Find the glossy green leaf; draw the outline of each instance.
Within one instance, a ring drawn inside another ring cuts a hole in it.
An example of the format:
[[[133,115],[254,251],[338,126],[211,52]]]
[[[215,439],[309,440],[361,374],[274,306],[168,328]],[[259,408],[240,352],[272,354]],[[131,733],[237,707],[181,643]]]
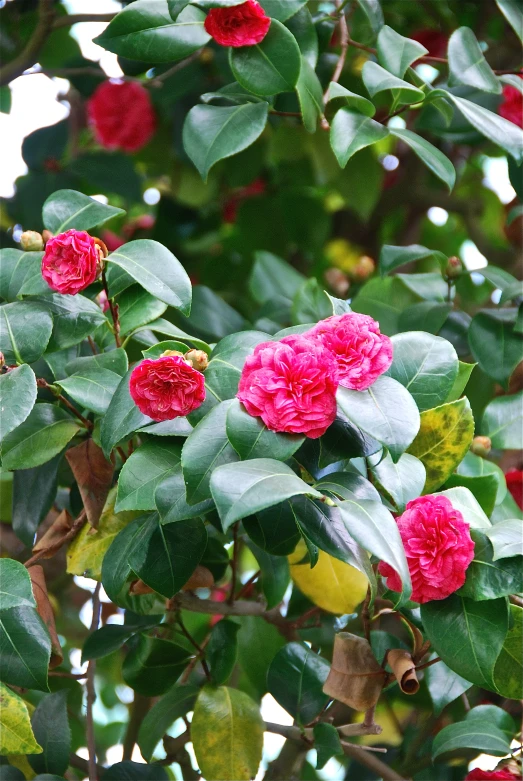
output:
[[[69,765],[69,757],[71,749],[71,731],[69,726],[67,710],[67,691],[58,691],[43,698],[39,703],[31,718],[32,728],[36,739],[42,747],[43,752],[29,757],[29,763],[34,771],[41,774],[53,774],[59,777],[65,773]]]
[[[147,441],[133,452],[123,466],[119,476],[117,500],[115,508],[117,512],[124,510],[155,510],[155,491],[158,486],[173,470],[180,463],[181,447],[177,441]]]
[[[187,114],[183,131],[183,140],[185,151],[200,173],[203,180],[207,181],[208,173],[214,164],[245,149],[255,142],[264,130],[268,112],[268,104],[264,102],[246,103],[238,106],[222,107],[207,105],[196,105]]]
[[[415,103],[424,99],[424,92],[417,87],[390,73],[375,62],[369,60],[363,65],[362,74],[363,81],[371,97],[374,97],[381,92],[389,90],[393,90],[397,101],[402,104]]]
[[[19,606],[2,611],[0,615],[0,677],[3,682],[20,687],[48,691],[48,667],[51,650],[51,642],[46,628],[42,620],[33,607]]]
[[[329,664],[324,658],[316,654],[307,646],[298,642],[292,642],[283,647],[275,656],[267,674],[267,683],[269,691],[281,706],[301,724],[305,725],[314,720],[324,708],[329,698],[323,692],[323,687],[329,671]]]
[[[434,715],[439,716],[445,707],[456,699],[470,688],[472,684],[453,671],[444,662],[441,661],[426,668],[424,678],[426,682],[434,708]],[[430,660],[436,658],[436,654],[432,653]]]
[[[403,80],[403,78],[410,65],[425,54],[428,54],[428,50],[422,44],[417,41],[404,37],[387,25],[384,25],[380,30],[377,41],[377,52],[380,65],[393,75]]]
[[[467,397],[421,412],[421,423],[419,432],[407,451],[422,461],[425,467],[427,475],[424,493],[430,493],[442,485],[455,469],[469,449],[474,433],[474,421]]]
[[[397,381],[389,377],[381,376],[366,391],[355,391],[340,387],[337,392],[338,408],[347,419],[379,442],[389,450],[393,460],[397,461],[402,453],[410,446],[420,429],[420,415],[415,402],[409,392]]]
[[[42,753],[42,748],[36,741],[32,729],[27,704],[20,696],[4,684],[0,682],[0,756],[6,756]]]
[[[176,720],[184,716],[193,709],[199,690],[197,686],[189,685],[176,686],[166,693],[151,709],[145,717],[140,727],[138,742],[142,755],[147,762],[151,760],[155,747]]]
[[[364,13],[374,33],[378,33],[384,23],[383,14],[381,7],[380,0],[356,0]]]
[[[422,462],[405,452],[395,464],[389,454],[384,457],[380,454],[369,459],[370,466],[374,480],[385,496],[399,512],[403,512],[407,503],[416,498],[422,493],[426,478],[425,468]]]
[[[523,391],[511,395],[497,397],[488,404],[484,412],[481,425],[481,433],[489,437],[494,448],[501,449],[523,449]]]
[[[158,483],[154,498],[161,520],[162,525],[201,516],[213,508],[214,504],[211,499],[206,499],[195,504],[189,505],[186,499],[186,488],[181,467],[181,464],[170,471],[169,475]]]
[[[125,682],[138,693],[148,697],[163,694],[174,684],[181,674],[189,661],[191,654],[188,648],[165,639],[149,637],[141,634],[137,643],[128,653],[122,665],[122,674]]]
[[[51,316],[42,303],[32,302],[16,302],[0,306],[0,350],[4,355],[7,364],[20,363],[31,363],[39,359],[45,351],[50,340],[53,324]]]
[[[149,293],[145,290],[138,286],[134,285],[121,293],[118,299],[120,330],[122,335],[129,333],[161,316],[167,308],[167,304]]]
[[[208,646],[206,652],[206,659],[210,668],[213,683],[218,686],[226,683],[232,673],[236,663],[237,655],[237,641],[236,636],[241,626],[231,620],[223,619],[216,623],[212,629]]]
[[[104,223],[116,215],[125,214],[124,210],[101,203],[79,192],[72,190],[57,190],[45,202],[43,208],[43,219],[45,227],[56,235],[64,232],[72,228],[76,230],[87,230]]]
[[[459,360],[458,368],[458,372],[452,388],[446,400],[448,402],[454,401],[460,398],[463,394],[467,386],[469,380],[474,369],[477,364],[473,363],[466,363]]]
[[[39,403],[33,409],[25,421],[3,439],[2,446],[2,462],[4,467],[9,470],[35,468],[48,461],[63,449],[72,438],[80,430],[76,420],[56,405]]]
[[[126,760],[115,764],[104,770],[104,781],[169,781],[170,777],[164,768],[157,764],[147,765],[142,762],[137,762]],[[46,779],[46,781],[56,781],[56,779]]]
[[[474,529],[479,529],[483,531],[491,529],[491,525],[488,519],[476,498],[470,490],[464,486],[456,486],[437,493],[448,498],[454,508],[460,511],[465,521]]]
[[[404,265],[417,260],[433,260],[443,266],[447,261],[446,255],[438,251],[429,249],[423,246],[415,244],[404,247],[384,244],[381,250],[379,261],[380,272],[384,275]]]
[[[78,372],[65,379],[56,382],[68,395],[82,407],[101,415],[106,413],[112,398],[121,380],[121,376],[108,369],[98,368],[93,368]]]
[[[87,660],[102,658],[113,652],[121,649],[123,645],[135,635],[149,629],[157,626],[161,622],[162,616],[151,617],[151,623],[129,624],[118,625],[116,624],[107,624],[90,634],[83,645],[82,654],[82,664]]]
[[[129,565],[136,575],[155,591],[168,599],[172,598],[188,580],[201,560],[207,544],[207,533],[204,522],[200,518],[196,518],[162,526],[155,512],[140,529],[133,540],[133,545],[128,557]]]
[[[295,324],[309,324],[330,317],[333,313],[334,306],[332,298],[325,291],[315,278],[306,281],[297,293],[294,298],[292,306],[292,319]]]
[[[260,0],[260,4],[269,16],[281,22],[284,22],[291,18],[306,5],[307,0]]]
[[[189,347],[193,347],[197,349],[201,349],[208,354],[211,352],[210,346],[204,341],[188,334],[173,324],[163,318],[159,318],[136,330],[135,334],[143,330],[150,331],[174,338],[187,343]]]
[[[514,332],[513,325],[502,317],[502,311],[498,317],[496,312],[491,313],[484,311],[477,314],[472,320],[469,330],[469,342],[474,358],[478,363],[480,367],[488,376],[497,381],[507,388],[510,376],[521,359],[523,352],[523,336]]]
[[[138,429],[152,422],[150,418],[141,413],[130,396],[129,387],[130,370],[121,380],[112,398],[101,424],[101,445],[105,455],[108,459],[114,446]]]
[[[269,31],[260,43],[236,48],[232,47],[229,51],[229,63],[234,76],[240,85],[257,95],[267,96],[285,92],[293,91],[297,84],[300,73],[301,63],[301,57],[299,47],[292,33],[281,23],[273,19]]]
[[[306,59],[302,58],[300,73],[296,88],[301,110],[303,123],[306,129],[310,133],[316,132],[317,122],[323,111],[323,93],[321,84],[313,68]]]
[[[513,557],[518,557],[523,555],[523,521],[520,519],[508,519],[494,524],[486,533],[493,547],[493,554],[492,558],[495,563],[500,559],[504,560]],[[500,563],[508,564],[508,561]],[[516,589],[517,592],[523,589]]]
[[[445,484],[447,488],[462,486],[470,490],[478,502],[487,517],[491,515],[495,507],[499,484],[497,475],[491,474],[487,474],[480,476],[472,476],[460,474],[452,474],[447,480]]]
[[[260,699],[268,691],[267,684],[267,673],[270,665],[277,652],[285,645],[285,641],[274,625],[269,624],[260,617],[246,616],[241,619],[241,628],[238,634],[238,656],[240,668]]]
[[[361,475],[355,471],[353,472],[338,472],[330,473],[322,478],[315,484],[315,488],[334,497],[338,497],[342,499],[380,501],[380,495],[372,483]]]
[[[255,260],[249,283],[250,292],[257,303],[262,304],[272,300],[276,296],[282,296],[291,302],[307,279],[290,265],[280,258],[271,253],[259,250],[255,255]]]
[[[294,515],[289,502],[285,501],[275,506],[244,519],[243,524],[245,530],[254,543],[267,552],[273,555],[286,556],[292,552],[300,538]]]
[[[283,599],[290,582],[289,564],[285,557],[272,555],[251,542],[248,546],[258,562],[261,573],[258,581],[267,602],[267,609],[272,609],[281,603]]]
[[[0,420],[0,442],[11,432],[27,419],[36,401],[37,393],[36,378],[32,369],[27,365],[23,365],[0,376],[0,407],[1,411]]]
[[[197,699],[191,724],[191,737],[198,765],[204,777],[224,781],[248,781],[256,776],[262,756],[264,724],[257,705],[246,693],[223,686],[218,687],[204,686]]]
[[[497,504],[503,500],[507,492],[505,476],[500,467],[492,461],[469,452],[465,456],[463,460],[459,465],[456,471],[457,475],[473,477],[482,477],[491,476],[495,477],[497,484],[497,490],[495,502]]]
[[[59,454],[39,467],[14,471],[13,477],[12,524],[13,530],[19,539],[29,548],[33,545],[36,530],[51,508],[56,496],[58,479],[57,474],[63,453]]]
[[[273,459],[263,458],[221,466],[213,472],[210,485],[212,494],[225,531],[234,523],[252,514],[299,494],[307,494],[316,498],[322,497],[317,491],[302,480],[286,465]]]
[[[287,21],[286,26],[291,32],[297,41],[303,59],[307,61],[312,68],[316,68],[318,60],[319,49],[318,34],[311,14],[307,7],[302,7],[307,4],[304,2],[299,10]],[[271,13],[270,15],[274,18],[282,19]],[[284,0],[284,5],[288,7],[289,3]]]
[[[508,628],[508,614],[507,601],[503,598],[478,602],[454,594],[445,599],[426,603],[421,606],[421,616],[427,639],[430,640],[435,651],[452,670],[476,685],[496,690],[493,679],[493,673],[497,658],[504,643]],[[484,641],[488,636],[488,644]]]
[[[100,353],[92,356],[75,358],[67,363],[65,367],[66,372],[68,376],[81,372],[86,369],[107,369],[123,377],[128,369],[128,360],[126,352],[123,348],[117,348],[104,353]]]
[[[496,0],[499,9],[520,39],[523,43],[523,11],[517,0]]]
[[[343,755],[343,748],[336,728],[331,724],[319,722],[313,727],[314,739],[314,746],[317,752],[317,758],[316,769],[323,769],[328,760],[335,756]]]
[[[486,719],[482,720],[474,720],[450,724],[443,728],[435,737],[432,748],[432,756],[433,760],[442,755],[464,748],[476,749],[494,756],[502,756],[508,753],[510,748],[510,741],[503,732]]]
[[[388,129],[370,118],[348,108],[341,108],[335,115],[331,123],[330,136],[331,146],[340,166],[344,168],[349,160],[356,152],[385,138],[389,133]]]
[[[421,136],[407,129],[391,128],[390,133],[408,146],[432,172],[438,178],[445,183],[450,191],[453,189],[456,178],[456,172],[454,166],[447,156]]]
[[[39,299],[40,303],[46,305],[53,316],[53,330],[49,346],[49,352],[60,350],[76,345],[92,333],[95,328],[105,322],[106,318],[97,304],[81,294],[71,295],[54,294]]]
[[[464,84],[480,90],[497,94],[501,94],[501,85],[485,58],[474,33],[469,27],[460,27],[451,34],[448,44],[448,59],[450,74],[450,85]]]
[[[44,252],[25,252],[11,248],[0,249],[0,296],[8,302],[13,302],[24,295],[37,295],[49,292],[49,288],[41,273],[41,263]]]
[[[145,514],[129,522],[113,536],[103,558],[101,573],[102,583],[107,594],[112,601],[121,606],[130,607],[128,594],[129,582],[133,576],[132,570],[129,564],[129,557],[135,546],[135,540],[138,534],[142,532],[143,527],[147,524],[149,515]],[[139,597],[135,600],[144,599]]]
[[[277,460],[286,461],[292,456],[305,440],[302,436],[269,431],[260,418],[252,417],[237,399],[234,399],[227,412],[226,423],[227,436],[230,442],[242,460],[257,458],[273,458]]]
[[[191,305],[191,284],[188,276],[182,265],[168,249],[156,241],[143,239],[130,242],[121,246],[109,256],[108,263],[114,263],[125,271],[153,296],[185,314],[189,314]]]
[[[523,609],[514,605],[510,605],[511,617],[511,624],[496,662],[494,670],[494,685],[501,696],[513,699],[521,699],[523,695]]]
[[[9,558],[0,558],[0,611],[16,607],[36,607],[29,576],[27,569],[19,562]]]
[[[474,558],[466,570],[466,579],[458,594],[478,601],[494,599],[523,591],[523,559],[522,555],[493,560],[493,546],[488,536],[482,531],[473,528],[470,533],[475,544],[474,553]],[[520,535],[523,530],[523,526],[520,522]]]
[[[173,21],[169,12],[167,0],[138,0],[138,5],[124,8],[110,23],[101,35],[94,40],[102,47],[117,54],[130,59],[156,63],[171,62],[183,59],[207,43],[210,38],[203,26],[205,14],[193,5],[187,5]]]
[[[373,103],[366,98],[356,93],[352,92],[345,87],[336,82],[330,82],[325,100],[326,104],[336,100],[345,105],[350,109],[354,109],[365,116],[372,117],[376,114],[376,109]]]

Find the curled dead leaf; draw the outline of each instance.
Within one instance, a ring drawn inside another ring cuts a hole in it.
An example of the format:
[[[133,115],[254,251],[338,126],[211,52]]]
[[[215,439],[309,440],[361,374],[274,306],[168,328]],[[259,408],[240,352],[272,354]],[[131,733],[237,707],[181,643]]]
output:
[[[333,698],[359,711],[366,711],[374,706],[378,700],[387,674],[379,665],[367,640],[361,637],[345,632],[341,632],[335,637],[331,670],[323,687],[324,693]]]
[[[72,528],[73,522],[71,515],[64,509],[56,518],[50,527],[36,543],[33,548],[33,555],[45,551],[45,554],[40,558],[50,558],[60,549]]]
[[[57,633],[56,628],[54,612],[49,599],[43,568],[39,565],[32,565],[28,570],[37,607],[37,611],[48,629],[51,641],[51,655],[49,665],[50,669],[57,667],[63,662],[63,654]]]
[[[387,660],[402,691],[406,694],[412,695],[417,693],[419,689],[419,682],[417,678],[414,661],[411,654],[407,651],[402,649],[392,649],[388,651]]]

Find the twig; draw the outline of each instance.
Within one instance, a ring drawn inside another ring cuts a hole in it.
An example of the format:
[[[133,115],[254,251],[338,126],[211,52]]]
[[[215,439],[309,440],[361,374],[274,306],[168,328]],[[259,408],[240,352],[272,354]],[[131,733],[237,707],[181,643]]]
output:
[[[425,663],[417,666],[415,668],[416,671],[420,670],[425,669],[442,660],[441,659],[440,657],[437,657]]]
[[[286,117],[294,117],[301,118],[303,113],[299,112],[293,112],[274,110],[270,110],[268,114]]]
[[[120,327],[118,311],[118,306],[109,295],[108,286],[105,269],[102,272],[102,285],[107,297],[107,299],[113,322],[115,342],[117,348],[121,347],[120,332]]]
[[[39,0],[38,9],[38,20],[37,25],[31,37],[23,50],[12,60],[4,65],[0,70],[0,86],[4,86],[19,76],[25,71],[27,67],[35,62],[51,31],[55,17],[54,0]]]
[[[87,673],[81,673],[77,674],[66,672],[50,670],[48,673],[48,676],[53,677],[67,678],[68,679],[79,680],[83,679],[87,677]]]
[[[462,693],[461,698],[464,708],[467,713],[471,710],[471,706],[466,693]]]
[[[27,560],[23,565],[28,568],[36,563],[41,559],[47,557],[51,551],[53,551],[53,555],[67,542],[75,537],[85,523],[86,519],[86,513],[84,508],[73,523],[70,530],[65,534],[59,544],[55,543],[51,547],[40,550]]]
[[[235,597],[237,575],[238,553],[239,542],[238,537],[238,533],[239,521],[233,525],[233,557],[231,562],[232,576],[229,596],[227,601],[231,605],[233,604]]]
[[[194,61],[198,60],[204,48],[200,48],[182,61],[177,63],[164,72],[154,77],[148,81],[142,82],[144,86],[163,86],[163,82],[179,71],[182,70]]]
[[[94,342],[94,341],[91,336],[88,336],[88,342],[92,351],[93,355],[97,355],[98,353],[98,351]]]
[[[330,82],[338,82],[345,64],[350,39],[348,29],[347,21],[344,14],[342,14],[339,19],[340,37],[340,54],[333,74]],[[336,1],[337,8],[338,12],[342,9],[343,5],[339,0]],[[328,87],[324,95],[324,99],[327,99]]]
[[[248,591],[250,586],[260,577],[261,571],[262,570],[258,570],[242,587],[234,599],[238,599],[245,595]]]
[[[86,688],[87,695],[86,702],[86,733],[88,752],[88,773],[89,781],[97,781],[98,777],[98,770],[96,762],[96,748],[94,731],[93,706],[96,699],[96,694],[94,680],[96,661],[92,659],[88,662]],[[98,582],[93,593],[92,604],[93,614],[90,629],[91,633],[97,630],[99,624],[101,607],[100,600],[100,593],[101,583]]]
[[[523,598],[520,597],[516,595],[511,595],[510,594],[509,599],[511,603],[520,607],[523,607]]]
[[[96,14],[80,13],[78,14],[74,14],[58,17],[54,22],[52,26],[53,30],[74,25],[75,24],[85,22],[110,22],[116,15],[116,13]]]
[[[83,758],[71,753],[69,757],[69,763],[71,766],[80,770],[84,773],[84,776],[87,776],[88,772],[88,762]],[[105,768],[99,765],[96,766],[97,772],[101,774]]]
[[[177,622],[182,632],[191,644],[197,651],[205,674],[207,679],[211,682],[211,676],[209,668],[206,661],[204,657],[204,651],[202,647],[196,642],[190,633],[185,626],[182,619],[179,613],[177,617]]]
[[[57,400],[63,403],[70,411],[74,415],[79,419],[88,431],[93,430],[93,423],[83,416],[70,401],[59,392],[56,388],[57,387],[50,384],[43,378],[37,378],[37,385],[38,387],[50,390],[55,396]]]
[[[370,644],[370,615],[369,608],[371,597],[371,590],[369,585],[367,592],[362,608],[361,613],[361,617],[363,625],[364,633],[367,640]]]
[[[343,750],[346,755],[354,759],[376,773],[378,777],[386,781],[405,781],[404,777],[400,775],[376,757],[368,753],[361,747],[343,742]]]

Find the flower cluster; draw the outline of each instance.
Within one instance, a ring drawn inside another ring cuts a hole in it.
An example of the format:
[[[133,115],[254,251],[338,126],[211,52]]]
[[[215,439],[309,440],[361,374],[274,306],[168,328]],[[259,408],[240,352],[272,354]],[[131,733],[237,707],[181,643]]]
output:
[[[89,123],[93,128],[96,139],[106,149],[134,152],[146,145],[154,134],[156,127],[156,120],[148,90],[137,82],[104,81],[99,85],[88,102],[87,109]]]
[[[41,268],[43,277],[51,289],[63,294],[75,295],[95,281],[101,269],[101,252],[94,239],[87,232],[71,229],[63,233],[49,239],[46,244]]]
[[[164,355],[156,359],[146,359],[136,366],[131,374],[129,385],[131,397],[142,413],[159,422],[187,415],[201,405],[205,398],[205,387],[203,374],[194,367],[180,355]]]
[[[246,2],[230,7],[212,8],[206,17],[204,26],[208,34],[221,46],[239,47],[256,45],[262,41],[268,33],[271,21],[262,8],[256,0],[247,0]]]

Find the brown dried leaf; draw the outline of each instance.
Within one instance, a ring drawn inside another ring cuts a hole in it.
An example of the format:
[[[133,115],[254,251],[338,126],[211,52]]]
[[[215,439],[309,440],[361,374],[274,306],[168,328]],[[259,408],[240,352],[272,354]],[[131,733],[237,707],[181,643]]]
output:
[[[198,565],[189,579],[182,588],[183,591],[188,591],[200,588],[211,588],[214,584],[214,578],[209,569],[201,565]]]
[[[43,568],[39,565],[34,565],[28,568],[28,572],[30,576],[38,613],[47,627],[51,640],[51,654],[49,666],[52,669],[60,665],[63,661],[63,654],[58,637],[56,629],[54,612],[49,599]]]
[[[345,632],[341,632],[335,637],[331,669],[322,690],[329,696],[359,711],[366,711],[374,706],[378,701],[386,675],[385,671],[380,667],[367,640],[361,637]]]
[[[415,669],[415,664],[410,653],[402,649],[390,649],[387,655],[387,661],[391,668],[402,691],[406,694],[412,695],[417,693],[419,689],[419,684]]]
[[[129,594],[133,595],[141,595],[154,593],[154,590],[143,582],[142,580],[138,579],[131,582],[129,588]]]
[[[39,553],[45,550],[46,552],[42,558],[51,558],[63,545],[64,539],[71,530],[73,523],[72,516],[64,509],[56,518],[50,527],[36,543],[33,548],[33,554]]]
[[[70,449],[66,453],[66,457],[78,485],[88,520],[91,525],[96,528],[106,501],[111,486],[114,469],[113,464],[107,461],[100,447],[91,439],[87,439],[79,445]]]

